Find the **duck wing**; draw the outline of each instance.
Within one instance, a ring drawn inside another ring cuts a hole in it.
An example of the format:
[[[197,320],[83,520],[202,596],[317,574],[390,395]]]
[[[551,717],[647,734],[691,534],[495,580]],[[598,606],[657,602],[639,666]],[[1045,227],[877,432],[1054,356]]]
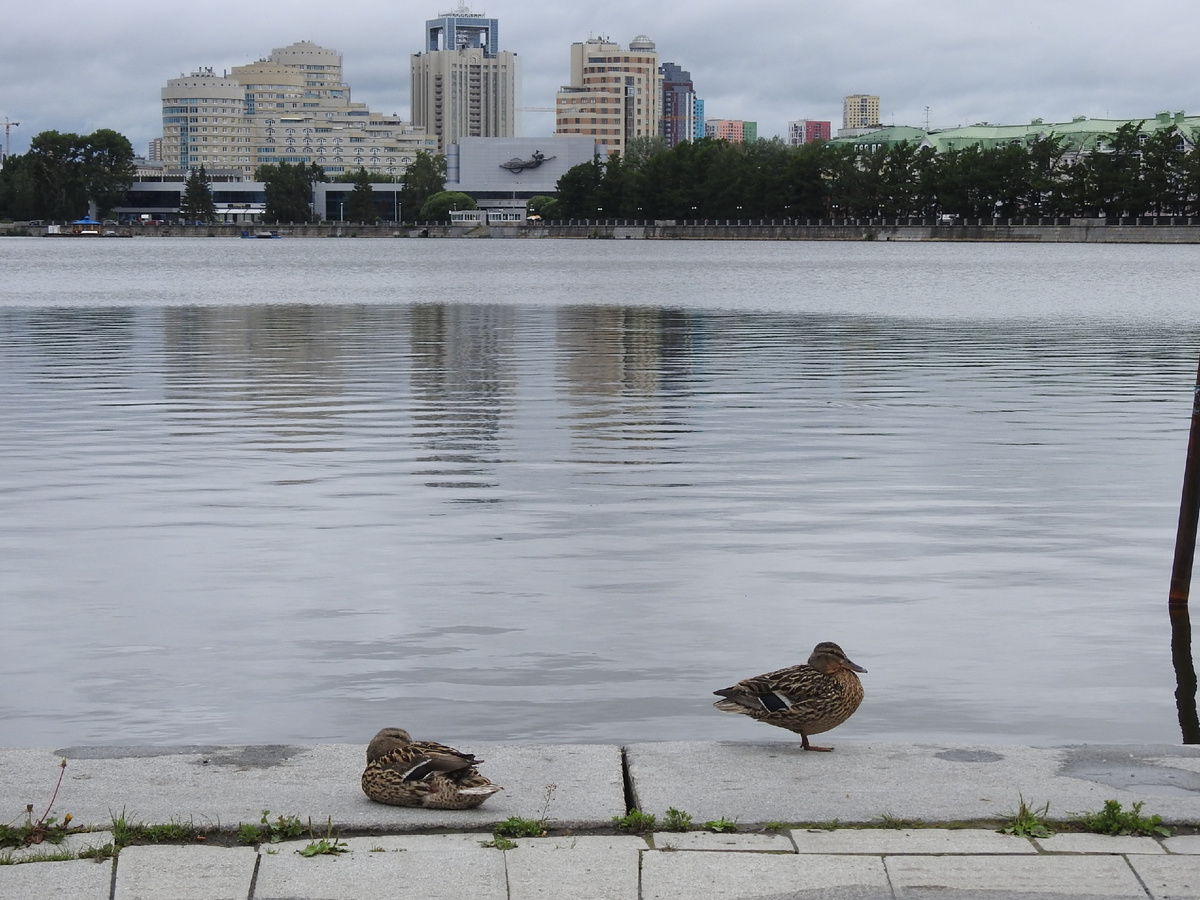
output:
[[[472,768],[476,758],[470,755],[459,754],[437,744],[433,749],[422,743],[416,743],[405,747],[396,749],[379,759],[377,763],[379,768],[401,778],[405,782],[415,782],[424,781],[438,774],[445,775]]]
[[[802,665],[745,679],[728,688],[714,691],[715,695],[721,696],[736,705],[758,712],[772,713],[804,710],[811,699],[813,684],[821,678],[821,674],[808,666]]]

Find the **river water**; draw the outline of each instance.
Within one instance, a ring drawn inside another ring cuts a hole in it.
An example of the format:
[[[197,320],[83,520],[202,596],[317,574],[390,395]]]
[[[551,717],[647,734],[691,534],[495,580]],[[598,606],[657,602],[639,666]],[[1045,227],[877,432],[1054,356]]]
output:
[[[751,674],[804,661],[817,641],[835,640],[866,669],[864,706],[829,739],[1053,744],[1078,741],[1179,741],[1166,601],[1197,352],[1196,247],[977,244],[165,239],[66,241],[0,240],[0,745],[363,741],[386,724],[439,740],[616,741],[675,739],[788,740],[787,733],[711,709],[712,691]]]

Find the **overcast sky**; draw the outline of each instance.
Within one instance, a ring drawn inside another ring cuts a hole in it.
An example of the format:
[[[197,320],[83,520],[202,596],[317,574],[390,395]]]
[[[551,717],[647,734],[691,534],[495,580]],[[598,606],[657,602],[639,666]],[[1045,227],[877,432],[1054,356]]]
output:
[[[495,0],[472,8],[500,20],[501,48],[520,54],[524,68],[522,106],[549,107],[568,74],[570,43],[604,35],[624,45],[641,33],[655,40],[661,58],[690,70],[709,117],[756,120],[760,136],[783,134],[790,119],[815,118],[841,124],[841,97],[851,93],[879,94],[883,123],[923,125],[927,115],[933,128],[980,122],[1064,121],[1076,115],[1147,118],[1164,109],[1199,114],[1196,35],[1200,34],[1200,3],[1190,0],[745,0],[740,4],[702,0],[611,0],[601,3]],[[306,39],[341,52],[353,98],[382,113],[410,114],[408,58],[422,47],[423,22],[457,5],[453,2],[290,0],[286,3],[207,0],[184,5],[107,0],[8,3],[0,30],[0,115],[21,124],[11,130],[11,152],[24,153],[31,137],[43,130],[86,132],[109,127],[126,135],[140,154],[161,131],[160,90],[168,79],[207,65],[219,71],[265,57],[275,48]],[[531,137],[553,132],[553,115],[527,112],[523,132]]]

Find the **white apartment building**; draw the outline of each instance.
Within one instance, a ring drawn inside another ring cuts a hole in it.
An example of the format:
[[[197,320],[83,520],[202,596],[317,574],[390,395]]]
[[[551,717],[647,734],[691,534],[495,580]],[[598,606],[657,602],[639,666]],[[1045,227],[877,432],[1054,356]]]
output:
[[[217,76],[210,67],[170,81],[161,93],[163,113],[162,158],[166,169],[184,171],[202,166],[210,173],[237,174],[249,179],[258,165],[283,162],[321,165],[330,175],[364,168],[372,172],[401,175],[419,150],[436,151],[436,141],[397,116],[374,113],[363,104],[351,102],[351,89],[342,79],[342,54],[306,41],[273,50],[269,57]]]
[[[655,136],[660,134],[662,82],[655,42],[641,34],[631,42],[627,50],[605,38],[594,38],[572,44],[570,84],[562,87],[556,95],[556,134],[582,135],[594,138],[599,152],[605,154],[622,150],[631,138]]]

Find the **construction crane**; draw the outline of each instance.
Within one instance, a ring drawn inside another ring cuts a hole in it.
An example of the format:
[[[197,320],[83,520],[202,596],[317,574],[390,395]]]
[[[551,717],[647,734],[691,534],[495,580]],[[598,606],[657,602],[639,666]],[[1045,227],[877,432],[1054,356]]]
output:
[[[2,161],[8,157],[10,150],[10,131],[11,127],[15,127],[20,125],[20,123],[15,121],[10,121],[6,116],[4,120],[5,132],[4,154],[0,161]]]

